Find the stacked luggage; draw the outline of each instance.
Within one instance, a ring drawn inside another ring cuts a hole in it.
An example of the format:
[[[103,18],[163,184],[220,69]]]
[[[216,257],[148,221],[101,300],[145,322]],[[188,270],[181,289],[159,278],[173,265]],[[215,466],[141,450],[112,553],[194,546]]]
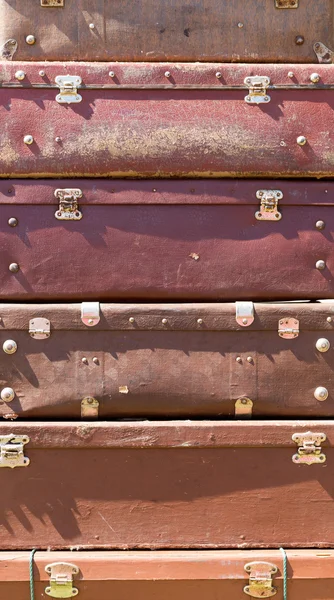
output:
[[[333,346],[334,342],[333,217],[334,134],[333,121],[334,58],[333,7],[329,0],[262,0],[226,2],[129,2],[69,0],[0,0],[1,93],[0,168],[0,343],[3,351],[0,366],[0,476],[0,593],[18,600],[30,599],[79,597],[83,600],[175,597],[181,600],[276,596],[288,600],[334,597],[334,504],[333,499],[334,439]]]

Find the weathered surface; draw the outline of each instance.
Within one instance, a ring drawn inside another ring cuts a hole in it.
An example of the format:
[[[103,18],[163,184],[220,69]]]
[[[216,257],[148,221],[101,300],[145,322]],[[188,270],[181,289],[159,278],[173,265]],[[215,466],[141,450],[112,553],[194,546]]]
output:
[[[334,421],[262,421],[253,422],[181,421],[160,422],[94,423],[71,422],[5,423],[0,426],[1,434],[19,434],[28,436],[31,440],[25,447],[25,455],[31,460],[28,468],[1,469],[0,517],[3,525],[0,531],[0,549],[31,549],[32,541],[37,548],[120,548],[175,549],[188,548],[331,547],[334,539],[333,465]],[[324,433],[328,438],[322,445],[327,463],[308,466],[295,464],[292,459],[298,448],[291,435],[308,431]]]
[[[334,267],[333,232],[333,182],[263,181],[116,181],[72,179],[68,180],[0,180],[0,298],[5,301],[72,300],[196,300],[281,299],[334,298],[333,271]],[[56,188],[80,188],[83,194],[78,206],[83,215],[80,221],[58,221],[55,216],[59,203],[54,194]],[[275,222],[258,221],[255,216],[260,207],[257,190],[280,189],[284,197],[278,202],[282,219]],[[325,268],[320,270],[315,267],[318,260],[325,260]],[[8,269],[13,262],[20,266],[16,274]],[[16,228],[8,225],[9,218],[17,218]],[[316,222],[324,221],[324,229],[317,229]]]
[[[0,416],[7,418],[81,418],[81,401],[87,397],[94,397],[99,403],[98,418],[145,417],[235,416],[235,402],[241,397],[248,397],[253,401],[252,416],[334,416],[333,378],[334,302],[330,304],[255,304],[255,322],[247,328],[237,325],[234,304],[117,305],[101,304],[101,319],[98,325],[89,328],[81,322],[81,305],[0,305],[1,326],[0,333],[0,348],[8,338],[14,340],[18,348],[15,354],[1,353],[0,388],[12,388],[16,395],[11,402],[0,402]],[[51,337],[44,340],[33,339],[28,335],[29,321],[37,317],[47,318],[51,324]],[[277,332],[280,318],[298,318],[300,333],[296,339],[282,339]],[[326,353],[318,351],[315,344],[319,338],[326,338],[332,346]],[[328,389],[328,399],[318,401],[314,395],[319,385]],[[333,322],[326,320],[332,316]]]
[[[319,84],[311,84],[310,76],[315,67],[272,65],[234,65],[140,64],[61,64],[27,63],[20,65],[27,77],[20,83],[14,78],[18,66],[7,62],[1,76],[2,81],[0,115],[4,124],[0,134],[0,177],[77,177],[81,176],[144,177],[278,177],[330,177],[334,175],[333,127],[334,91],[324,89],[325,84],[334,86],[334,73],[330,66],[319,65]],[[81,103],[65,105],[56,103],[55,77],[64,73],[81,76],[84,87],[79,90],[82,97]],[[269,90],[271,102],[257,106],[244,102],[249,90],[243,80],[250,75],[267,75],[276,89]],[[296,139],[305,135],[306,145],[299,146]],[[30,146],[23,142],[26,135],[34,136]],[[294,77],[288,77],[289,69],[293,69]],[[216,78],[216,71],[222,72],[222,77]],[[45,76],[38,75],[41,69],[45,70]],[[108,76],[111,68],[116,77]]]
[[[313,43],[320,41],[333,48],[333,5],[330,0],[300,1],[298,9],[276,9],[274,0],[255,0],[246,2],[242,0],[191,0],[185,5],[174,0],[167,0],[139,2],[107,0],[65,0],[64,8],[42,8],[39,0],[0,0],[0,44],[13,37],[18,43],[17,60],[114,60],[158,61],[165,60],[204,61],[242,61],[317,62],[313,49]],[[32,46],[26,43],[26,35],[35,35],[36,41]]]

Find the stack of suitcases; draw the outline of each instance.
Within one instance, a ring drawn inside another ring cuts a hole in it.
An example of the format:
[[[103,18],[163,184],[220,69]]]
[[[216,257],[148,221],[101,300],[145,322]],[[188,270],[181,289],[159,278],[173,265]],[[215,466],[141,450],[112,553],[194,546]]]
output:
[[[0,0],[1,71],[0,76],[0,301],[0,417],[0,597],[17,600],[78,597],[82,600],[170,600],[276,598],[284,600],[328,600],[334,598],[334,291],[333,211],[334,199],[334,38],[333,0],[141,0]]]

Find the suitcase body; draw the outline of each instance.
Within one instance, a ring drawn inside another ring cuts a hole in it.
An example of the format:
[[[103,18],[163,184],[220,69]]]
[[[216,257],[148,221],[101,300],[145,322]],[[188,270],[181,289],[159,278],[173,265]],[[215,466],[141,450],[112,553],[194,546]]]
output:
[[[161,600],[168,600],[171,595],[180,600],[199,600],[203,597],[214,600],[218,597],[227,597],[233,600],[247,599],[248,595],[244,587],[251,585],[251,592],[256,591],[256,585],[249,582],[250,576],[257,572],[263,574],[263,579],[257,583],[257,591],[268,592],[271,586],[275,589],[278,597],[282,596],[284,567],[281,553],[277,550],[257,551],[238,550],[232,551],[222,551],[134,552],[88,552],[37,552],[34,557],[34,583],[36,600],[43,600],[46,596],[45,590],[50,586],[50,574],[45,570],[53,564],[53,574],[62,573],[60,562],[76,568],[79,572],[69,573],[69,590],[76,589],[81,600],[90,600],[97,597],[101,600],[107,600],[111,597],[120,600],[135,595],[138,600],[154,600],[158,595]],[[332,597],[334,589],[333,573],[334,561],[334,553],[330,550],[320,554],[315,550],[286,550],[288,565],[288,592],[290,600],[318,600]],[[0,591],[3,597],[15,597],[15,600],[26,600],[29,594],[29,564],[30,552],[12,552],[0,553]],[[253,572],[249,573],[245,568],[250,564]],[[55,581],[55,591],[60,586]],[[270,569],[278,570],[271,574]],[[63,581],[62,594],[65,586]]]
[[[176,1],[161,0],[157,2],[149,0],[143,5],[129,2],[119,3],[114,0],[56,0],[37,0],[29,4],[24,0],[0,0],[0,44],[4,45],[2,55],[4,59],[25,60],[50,60],[161,61],[165,60],[204,61],[241,61],[318,62],[313,47],[316,42],[322,42],[333,49],[333,7],[330,0],[319,0],[312,2],[277,0],[255,0],[246,3],[241,0],[225,1],[192,0],[184,7]],[[6,45],[7,41],[12,39],[16,42],[14,46]]]
[[[334,420],[300,421],[190,421],[70,423],[57,422],[3,423],[1,427],[1,510],[0,549],[30,549],[32,545],[40,549],[165,549],[267,548],[290,547],[317,548],[332,547],[334,540],[333,464]]]
[[[161,300],[197,301],[274,300],[334,298],[333,272],[334,258],[332,238],[334,229],[333,204],[333,182],[271,181],[229,181],[197,180],[177,181],[61,180],[0,180],[0,258],[0,297],[2,301]],[[276,193],[277,206],[272,200]]]
[[[0,306],[1,323],[0,344],[2,348],[0,368],[0,387],[1,391],[0,416],[8,419],[23,418],[91,418],[156,417],[160,418],[202,416],[254,417],[259,416],[334,416],[333,391],[334,302],[330,304],[254,304],[254,321],[245,326],[236,312],[249,305],[220,304],[128,305],[104,304],[100,306],[100,322],[90,327],[81,320],[81,309],[88,304],[30,305],[9,304]],[[40,334],[45,322],[49,324],[49,334]]]
[[[333,177],[334,169],[332,120],[334,103],[333,97],[334,73],[330,65],[318,65],[316,75],[312,66],[202,64],[172,63],[20,63],[19,74],[16,64],[4,63],[1,79],[0,119],[5,119],[5,126],[0,134],[0,171],[2,177],[132,177],[182,177],[213,178],[230,177],[305,177],[310,178]]]

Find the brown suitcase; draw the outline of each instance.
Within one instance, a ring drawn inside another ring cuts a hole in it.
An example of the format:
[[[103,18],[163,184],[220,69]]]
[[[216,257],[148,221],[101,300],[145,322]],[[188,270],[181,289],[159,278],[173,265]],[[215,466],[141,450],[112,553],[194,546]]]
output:
[[[37,552],[34,556],[33,573],[35,600],[44,600],[51,594],[64,598],[65,591],[77,594],[79,599],[120,600],[135,597],[139,600],[169,600],[172,596],[179,600],[193,600],[225,598],[232,600],[246,600],[250,597],[270,597],[276,595],[277,600],[283,599],[284,577],[284,560],[282,552],[275,550],[231,550],[220,551],[108,552]],[[289,600],[321,600],[333,598],[334,593],[334,554],[332,550],[286,550],[287,570],[287,591]],[[29,596],[30,552],[12,552],[0,553],[0,597],[26,600]]]
[[[314,44],[320,41],[333,49],[333,5],[331,0],[262,0],[244,1],[192,0],[185,5],[175,0],[167,0],[139,2],[108,0],[0,0],[0,42],[3,59],[26,60],[68,60],[159,61],[163,60],[206,61],[242,61],[317,62]]]
[[[334,70],[330,65],[319,65],[315,74],[313,66],[201,64],[143,63],[71,63],[5,63],[1,72],[0,118],[6,122],[0,133],[0,170],[2,178],[23,177],[37,178],[46,177],[174,177],[243,177],[298,177],[317,178],[332,177],[334,172],[333,138]]]
[[[0,513],[1,517],[0,546],[2,550],[38,548],[43,549],[155,549],[276,548],[282,546],[292,548],[332,548],[334,541],[333,464],[334,420],[302,421],[272,421],[222,421],[98,422],[64,422],[2,423],[0,434],[0,455],[1,479]]]
[[[272,300],[334,298],[333,272],[334,268],[333,231],[334,182],[196,180],[176,181],[72,180],[0,180],[0,299],[4,301],[145,300],[183,301],[228,300]]]
[[[247,303],[227,304],[119,305],[87,303],[70,305],[0,305],[0,345],[3,349],[0,366],[0,416],[9,419],[22,418],[75,418],[146,417],[235,416],[239,418],[255,416],[334,416],[333,391],[334,302],[327,304],[257,304]]]

